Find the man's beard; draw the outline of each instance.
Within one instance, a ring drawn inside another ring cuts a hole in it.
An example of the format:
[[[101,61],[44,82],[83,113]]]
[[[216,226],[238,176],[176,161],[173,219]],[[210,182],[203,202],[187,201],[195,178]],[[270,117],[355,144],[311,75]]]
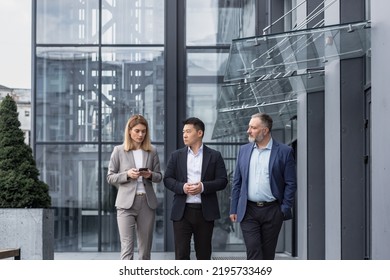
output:
[[[254,142],[259,143],[264,140],[265,136],[261,134],[256,137],[256,138],[249,136],[248,137],[249,142],[253,143]]]

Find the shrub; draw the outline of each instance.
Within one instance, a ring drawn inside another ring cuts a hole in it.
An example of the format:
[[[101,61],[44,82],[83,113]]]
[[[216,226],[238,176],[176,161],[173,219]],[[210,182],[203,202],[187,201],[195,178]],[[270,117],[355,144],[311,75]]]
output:
[[[32,149],[24,141],[24,136],[23,132],[20,128],[20,123],[18,119],[17,105],[11,96],[7,95],[0,104],[0,208],[47,208],[51,206],[51,199],[49,195],[49,189],[47,184],[39,180],[39,172],[32,154]]]

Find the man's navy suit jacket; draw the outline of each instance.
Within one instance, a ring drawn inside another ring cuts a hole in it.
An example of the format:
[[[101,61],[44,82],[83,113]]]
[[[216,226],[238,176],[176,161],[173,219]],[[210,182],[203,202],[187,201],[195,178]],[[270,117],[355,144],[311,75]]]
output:
[[[296,177],[296,166],[293,149],[291,147],[273,140],[270,157],[269,166],[270,185],[273,196],[279,201],[285,220],[292,219],[292,213],[291,209],[293,205],[295,194],[297,188]],[[242,146],[237,157],[237,159],[232,188],[230,214],[237,214],[237,222],[241,222],[243,219],[246,211],[248,196],[248,189],[249,167],[251,155],[254,147],[254,143],[249,143]]]
[[[216,151],[203,144],[203,155],[201,177],[204,189],[201,195],[201,200],[203,216],[207,221],[215,220],[220,218],[220,214],[216,192],[224,189],[227,185],[227,173],[224,161],[219,151]],[[174,193],[174,197],[171,215],[171,220],[178,221],[183,217],[185,208],[187,195],[184,193],[183,188],[184,184],[187,183],[187,167],[188,147],[184,147],[184,148],[174,151],[169,158],[164,175],[164,186]]]

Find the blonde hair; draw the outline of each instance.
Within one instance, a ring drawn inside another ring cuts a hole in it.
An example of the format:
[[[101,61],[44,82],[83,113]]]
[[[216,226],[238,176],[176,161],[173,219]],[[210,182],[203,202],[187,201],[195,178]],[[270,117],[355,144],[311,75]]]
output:
[[[126,151],[135,150],[136,148],[133,141],[130,136],[130,132],[132,128],[139,124],[143,124],[146,128],[146,132],[145,137],[141,145],[141,149],[145,150],[146,151],[151,151],[152,147],[150,137],[148,122],[146,120],[143,116],[138,114],[139,115],[133,115],[133,116],[129,118],[128,122],[127,122],[124,134],[124,150]]]

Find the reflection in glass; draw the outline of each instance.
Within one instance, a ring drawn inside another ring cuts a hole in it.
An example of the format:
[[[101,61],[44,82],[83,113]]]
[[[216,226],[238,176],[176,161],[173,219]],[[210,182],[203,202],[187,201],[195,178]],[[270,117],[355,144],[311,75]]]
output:
[[[228,54],[226,49],[213,50],[211,49],[189,49],[187,52],[187,71],[188,75],[187,94],[187,117],[194,116],[200,117],[205,124],[206,128],[204,139],[204,141],[211,141],[212,132],[216,121],[217,96],[221,89],[218,80],[222,81],[222,77],[227,60]]]
[[[55,251],[67,251],[96,250],[98,243],[98,236],[99,230],[97,221],[98,217],[99,202],[98,185],[98,154],[96,145],[36,145],[36,158],[37,166],[41,172],[41,179],[47,183],[50,187],[49,191],[52,198],[52,206],[55,210],[55,226],[54,230],[55,240]]]
[[[255,0],[244,1],[212,0],[186,0],[186,24],[187,45],[209,45],[230,44],[232,39],[251,36],[255,35]]]
[[[220,89],[220,86],[213,84],[188,84],[187,89],[187,117],[193,117],[191,116],[199,117],[204,122],[205,126],[205,133],[203,141],[207,142],[211,141],[212,133],[217,117],[217,112],[216,108],[217,104],[217,94]]]
[[[162,48],[145,48],[103,48],[102,53],[102,139],[105,141],[122,141],[124,128],[129,117],[134,114],[142,114],[147,120],[150,127],[151,137],[153,141],[164,141],[164,57]]]
[[[133,0],[131,1],[126,0],[104,1],[102,12],[102,44],[164,44],[164,1],[158,0]]]
[[[98,71],[99,67],[98,60],[98,52],[97,48],[71,47],[66,48],[49,47],[45,48],[37,48],[36,53],[36,74],[37,78],[36,89],[36,114],[37,122],[36,137],[38,141],[98,141]]]
[[[99,0],[90,0],[86,1],[74,0],[37,0],[36,9],[36,22],[37,20],[36,36],[38,44],[98,44],[99,35],[99,22],[98,18],[99,14],[98,8]]]
[[[216,50],[208,49],[188,49],[187,54],[187,70],[188,76],[223,76],[225,71],[229,53],[227,49],[220,49]]]
[[[240,143],[233,143],[228,145],[207,143],[209,147],[221,152],[222,156],[224,159],[228,177],[228,186],[223,190],[217,192],[219,207],[221,215],[221,218],[215,221],[215,226],[213,234],[213,241],[212,243],[214,251],[233,251],[242,250],[243,239],[242,237],[241,230],[238,223],[232,223],[229,218],[231,187],[233,180],[236,158],[240,147]]]
[[[114,146],[112,145],[106,145],[102,147],[102,164],[101,177],[102,187],[101,191],[102,195],[101,221],[102,225],[102,233],[101,238],[103,251],[120,251],[120,240],[117,223],[117,218],[115,204],[116,196],[118,191],[116,187],[108,184],[107,181],[106,176],[108,172],[108,167],[110,156]],[[119,259],[119,253],[118,256]]]

